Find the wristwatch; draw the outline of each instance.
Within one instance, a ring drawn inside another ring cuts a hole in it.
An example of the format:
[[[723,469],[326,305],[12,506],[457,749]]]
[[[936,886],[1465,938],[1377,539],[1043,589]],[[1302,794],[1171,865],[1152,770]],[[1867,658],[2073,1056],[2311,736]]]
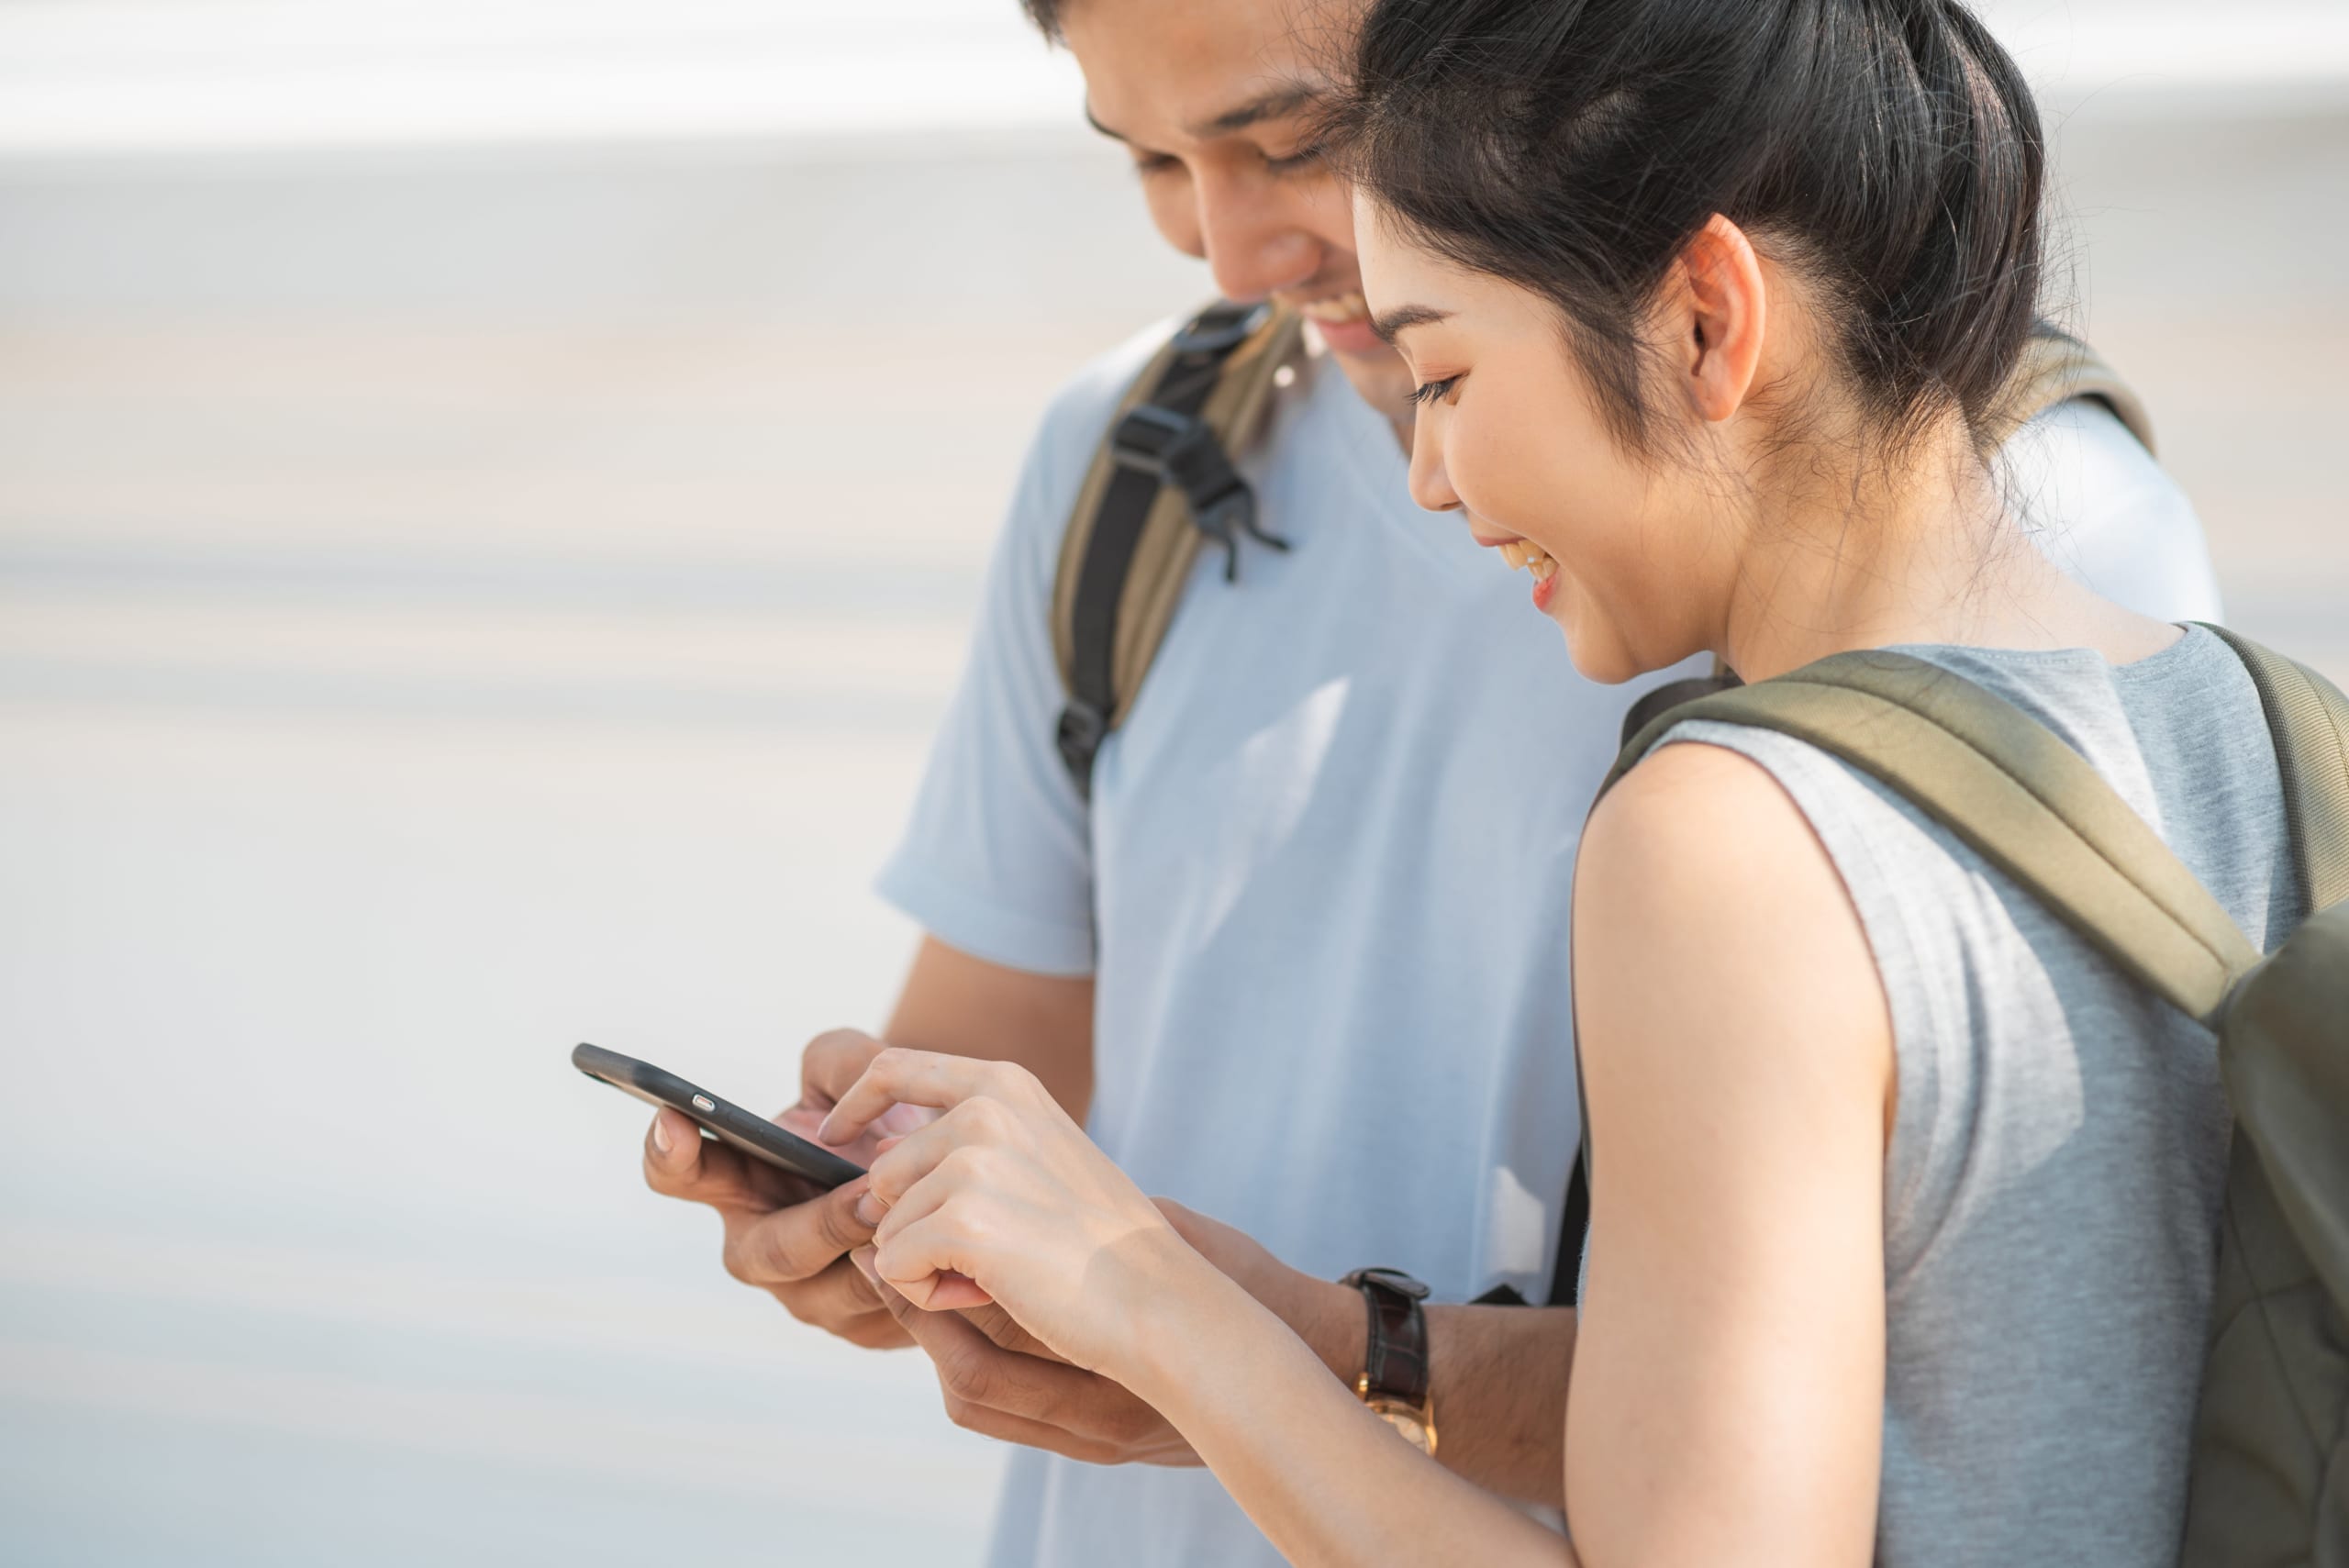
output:
[[[1430,1386],[1428,1336],[1422,1302],[1429,1293],[1429,1286],[1399,1270],[1369,1267],[1346,1275],[1341,1283],[1361,1291],[1367,1306],[1368,1328],[1364,1367],[1356,1385],[1357,1396],[1407,1440],[1430,1456],[1436,1451],[1437,1435]]]

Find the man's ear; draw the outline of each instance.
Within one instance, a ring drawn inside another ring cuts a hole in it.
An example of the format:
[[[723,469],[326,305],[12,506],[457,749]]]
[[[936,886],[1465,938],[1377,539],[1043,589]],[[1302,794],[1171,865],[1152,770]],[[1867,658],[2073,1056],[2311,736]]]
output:
[[[1760,261],[1743,230],[1717,213],[1685,248],[1675,268],[1668,324],[1681,341],[1673,358],[1697,412],[1709,422],[1725,420],[1742,405],[1753,385],[1760,361],[1767,317],[1767,293]]]

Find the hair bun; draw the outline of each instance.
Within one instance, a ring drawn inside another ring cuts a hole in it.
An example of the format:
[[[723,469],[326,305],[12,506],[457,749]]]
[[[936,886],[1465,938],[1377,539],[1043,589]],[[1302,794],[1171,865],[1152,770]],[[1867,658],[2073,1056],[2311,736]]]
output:
[[[2037,109],[2019,69],[1965,4],[1943,0],[1375,0],[1359,32],[1353,92],[1333,116],[1336,137],[1366,189],[1442,254],[1547,295],[1563,312],[1621,436],[1638,445],[1647,433],[1640,329],[1653,289],[1697,230],[1720,212],[1804,267],[1835,317],[1842,360],[1863,411],[1896,429],[1954,408],[1978,426],[2017,357],[2037,309],[2044,156]]]

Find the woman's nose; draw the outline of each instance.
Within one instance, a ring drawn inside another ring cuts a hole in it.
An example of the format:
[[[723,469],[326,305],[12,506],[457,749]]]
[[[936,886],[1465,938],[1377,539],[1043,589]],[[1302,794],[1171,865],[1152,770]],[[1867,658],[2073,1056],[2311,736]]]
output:
[[[1441,439],[1430,428],[1430,416],[1423,413],[1414,424],[1408,484],[1411,498],[1424,509],[1440,512],[1461,509],[1462,502],[1454,491],[1448,473]]]

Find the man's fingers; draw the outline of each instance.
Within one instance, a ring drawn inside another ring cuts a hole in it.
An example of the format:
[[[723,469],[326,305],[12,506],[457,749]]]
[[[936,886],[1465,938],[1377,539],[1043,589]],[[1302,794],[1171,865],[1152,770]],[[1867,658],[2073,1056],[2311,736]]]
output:
[[[946,1409],[958,1425],[988,1435],[1098,1462],[1120,1462],[1135,1457],[1137,1445],[1161,1446],[1167,1434],[1163,1418],[1120,1385],[1063,1362],[1005,1350],[962,1314],[924,1311],[885,1284],[879,1291],[885,1307],[937,1366]]]
[[[1059,1362],[1063,1359],[1024,1329],[998,1304],[964,1309],[961,1315],[998,1347],[1008,1351]]]
[[[804,1051],[802,1060],[802,1106],[828,1107],[837,1103],[885,1048],[879,1040],[852,1029],[836,1029],[817,1037]]]
[[[1219,1221],[1211,1220],[1173,1199],[1163,1196],[1153,1196],[1152,1201],[1178,1234],[1197,1247],[1193,1238],[1213,1228],[1224,1229]]]
[[[865,1182],[858,1180],[804,1202],[765,1213],[726,1213],[725,1266],[741,1282],[771,1289],[812,1278],[871,1239],[873,1227],[858,1216],[857,1206],[865,1195]]]
[[[815,1141],[828,1107],[801,1104],[778,1112],[771,1118],[786,1130],[801,1138]]]
[[[878,1293],[882,1304],[937,1365],[942,1388],[952,1399],[1041,1422],[1067,1417],[1073,1407],[1101,1385],[1123,1394],[1118,1385],[1057,1360],[1047,1360],[1003,1349],[960,1313],[924,1310],[885,1282]]]
[[[885,1311],[874,1307],[846,1321],[829,1325],[828,1329],[833,1336],[859,1348],[871,1350],[903,1349],[913,1343],[901,1326]]]
[[[644,1150],[644,1168],[649,1185],[667,1195],[679,1195],[679,1190],[704,1178],[699,1128],[680,1113],[665,1108],[658,1108],[647,1132]]]
[[[662,1109],[648,1130],[643,1151],[643,1172],[649,1187],[663,1195],[707,1204],[716,1208],[764,1211],[803,1202],[818,1191],[815,1184],[750,1157],[730,1147],[704,1138],[692,1120],[673,1110]]]
[[[1002,1441],[1010,1442],[1095,1464],[1124,1463],[1129,1456],[1115,1443],[959,1398],[941,1382],[941,1402],[948,1418],[959,1428]]]
[[[770,1287],[770,1293],[797,1320],[838,1334],[862,1319],[871,1318],[883,1323],[890,1322],[876,1291],[867,1279],[843,1259],[809,1277],[783,1287]]]

